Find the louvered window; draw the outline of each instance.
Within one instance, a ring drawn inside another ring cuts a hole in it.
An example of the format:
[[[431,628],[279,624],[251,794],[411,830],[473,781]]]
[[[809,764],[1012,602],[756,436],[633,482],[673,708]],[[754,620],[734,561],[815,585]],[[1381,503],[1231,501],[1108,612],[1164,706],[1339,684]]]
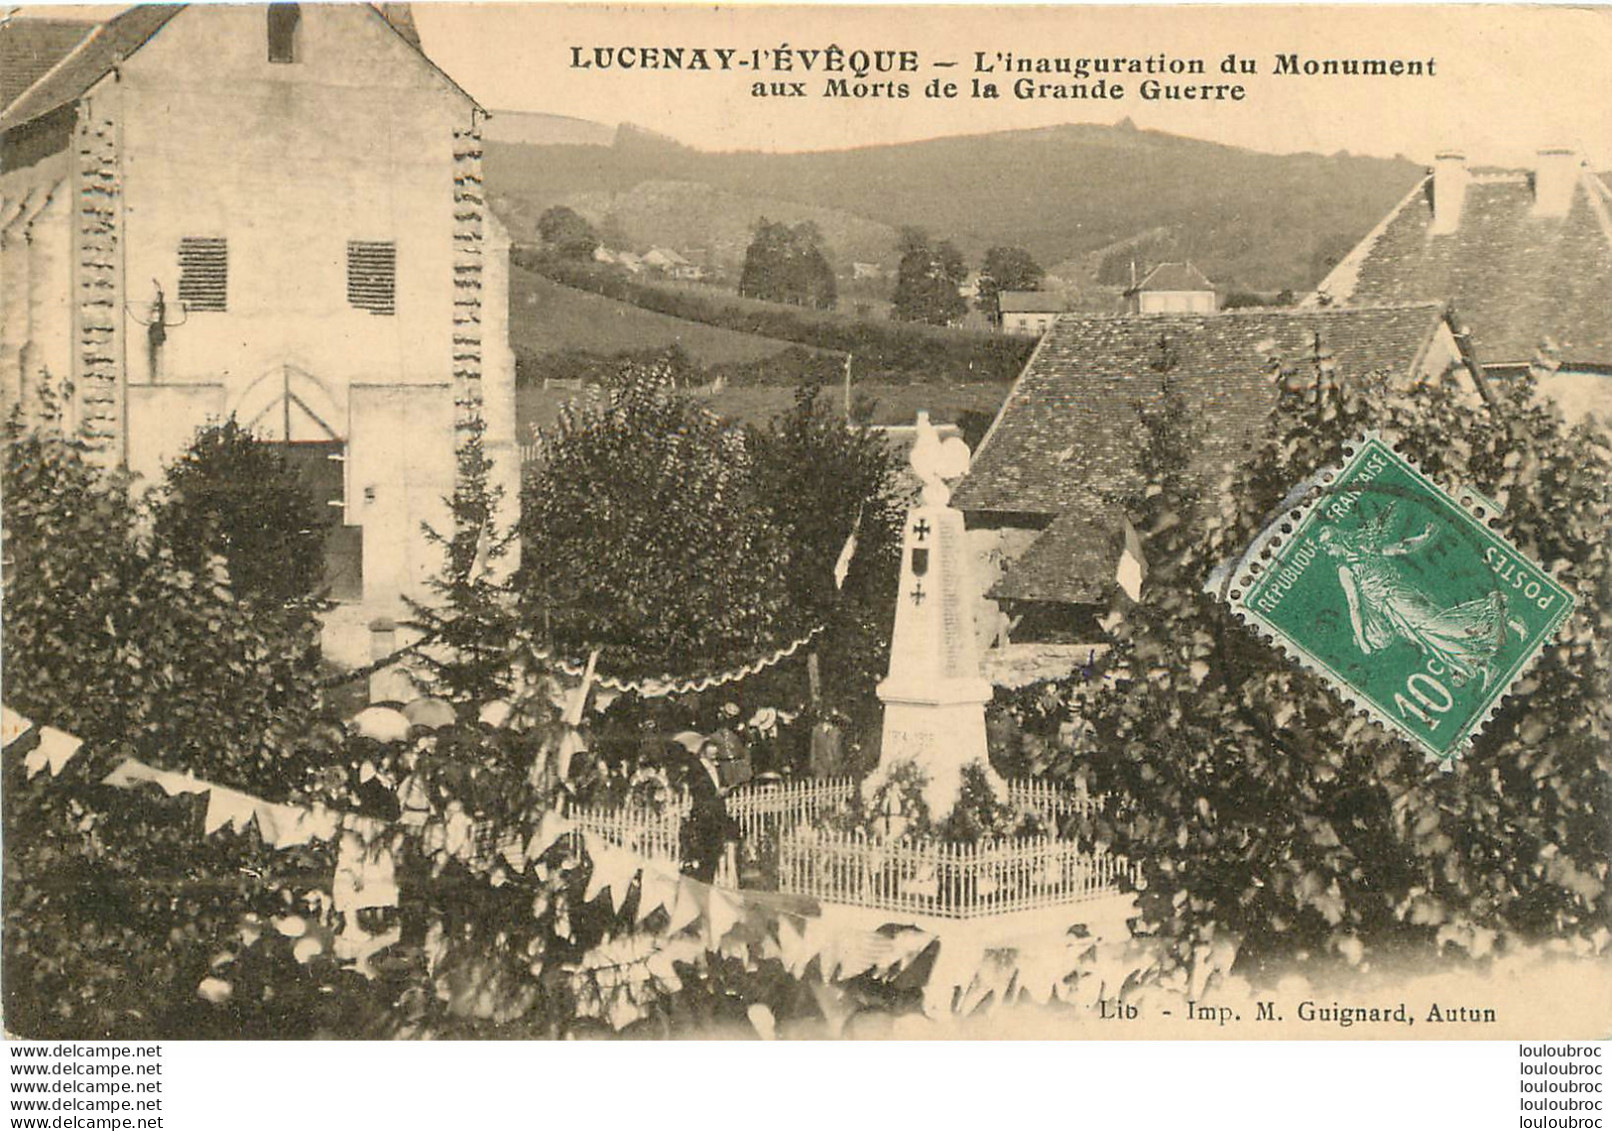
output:
[[[226,239],[213,237],[188,237],[181,239],[179,247],[180,275],[178,289],[178,298],[182,305],[190,312],[227,310],[228,257]]]
[[[349,241],[347,245],[347,295],[351,305],[378,315],[393,315],[395,311],[396,269],[396,244],[390,241]]]
[[[297,62],[297,42],[300,19],[300,9],[297,3],[270,3],[267,13],[268,62],[278,64],[288,64]]]

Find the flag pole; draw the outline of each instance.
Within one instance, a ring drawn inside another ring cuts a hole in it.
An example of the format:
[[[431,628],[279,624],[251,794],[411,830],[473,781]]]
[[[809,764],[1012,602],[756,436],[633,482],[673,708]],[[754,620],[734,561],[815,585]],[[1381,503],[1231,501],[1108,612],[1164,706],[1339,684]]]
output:
[[[847,353],[844,366],[844,407],[846,424],[849,428],[852,423],[852,364],[853,354]]]

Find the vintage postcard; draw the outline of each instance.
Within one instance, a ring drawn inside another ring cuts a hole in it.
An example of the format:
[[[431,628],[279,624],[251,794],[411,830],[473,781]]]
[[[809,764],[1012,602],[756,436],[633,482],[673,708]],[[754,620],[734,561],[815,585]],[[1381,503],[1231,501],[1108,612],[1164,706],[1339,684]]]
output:
[[[0,8],[0,407],[3,411],[3,1028],[14,1041],[462,1038],[1596,1040],[1612,1029],[1612,698],[1612,435],[1612,11],[1590,7],[1194,7],[275,3]]]

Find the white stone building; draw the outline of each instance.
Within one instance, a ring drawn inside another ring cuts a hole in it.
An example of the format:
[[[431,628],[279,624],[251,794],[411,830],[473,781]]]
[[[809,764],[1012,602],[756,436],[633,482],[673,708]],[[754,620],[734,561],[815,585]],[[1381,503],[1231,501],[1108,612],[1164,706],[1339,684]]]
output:
[[[422,521],[446,530],[457,437],[477,410],[486,422],[485,441],[509,500],[516,497],[514,370],[507,329],[507,236],[485,206],[481,169],[481,107],[423,54],[406,5],[141,5],[93,28],[0,111],[0,402],[35,411],[43,381],[71,380],[70,419],[91,437],[101,458],[155,480],[202,426],[232,416],[286,450],[337,518],[330,537],[331,583],[358,616],[397,615],[441,564],[441,552],[421,535]]]
[[[1190,262],[1167,262],[1156,265],[1128,294],[1130,312],[1143,314],[1166,313],[1211,313],[1219,309],[1220,303],[1214,284]]]
[[[1002,291],[998,296],[1001,331],[1007,334],[1031,336],[1042,336],[1069,307],[1063,295],[1041,291]]]

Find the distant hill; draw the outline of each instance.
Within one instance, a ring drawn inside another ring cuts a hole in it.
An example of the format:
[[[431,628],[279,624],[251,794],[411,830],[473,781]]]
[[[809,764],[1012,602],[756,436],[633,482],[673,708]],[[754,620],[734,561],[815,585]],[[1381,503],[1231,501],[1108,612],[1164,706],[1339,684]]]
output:
[[[694,247],[747,230],[758,216],[813,219],[852,244],[828,249],[840,267],[855,258],[894,263],[893,249],[868,249],[877,232],[913,223],[954,241],[974,260],[993,244],[1019,244],[1049,266],[1146,236],[1139,246],[1168,247],[1170,256],[1191,258],[1225,289],[1307,289],[1415,183],[1424,170],[1408,160],[1337,155],[1273,155],[1123,126],[1073,125],[826,152],[788,154],[703,152],[628,126],[618,130],[610,146],[487,144],[486,171],[491,192],[525,218],[552,204],[576,202],[608,224],[619,206],[617,237]],[[695,201],[702,211],[697,225],[678,215],[676,202]]]

